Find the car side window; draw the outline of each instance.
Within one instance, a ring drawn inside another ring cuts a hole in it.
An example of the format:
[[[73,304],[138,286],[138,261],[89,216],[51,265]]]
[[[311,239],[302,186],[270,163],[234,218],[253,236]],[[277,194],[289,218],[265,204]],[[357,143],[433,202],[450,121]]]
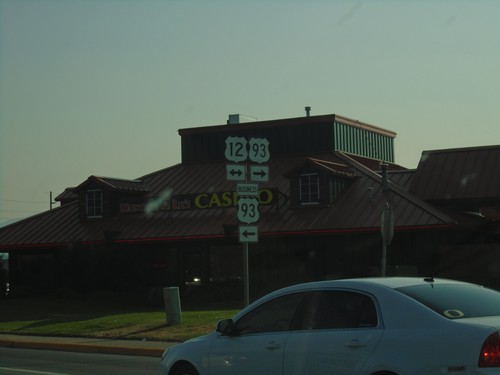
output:
[[[374,327],[378,326],[378,321],[376,309],[373,301],[369,296],[359,293],[347,291],[318,291],[312,293],[305,314],[303,322],[303,329],[348,329]]]
[[[241,335],[254,333],[277,332],[290,330],[298,307],[301,300],[305,297],[306,293],[293,293],[287,295],[281,296],[266,302],[258,306],[242,317],[235,323],[237,332]]]

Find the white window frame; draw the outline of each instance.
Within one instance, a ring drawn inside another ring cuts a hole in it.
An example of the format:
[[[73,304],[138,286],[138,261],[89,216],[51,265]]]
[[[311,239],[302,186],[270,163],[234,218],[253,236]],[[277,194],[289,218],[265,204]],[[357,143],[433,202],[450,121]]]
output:
[[[94,190],[90,190],[86,191],[86,208],[87,218],[102,218],[104,209],[104,199],[102,190],[96,189]]]
[[[299,200],[302,205],[316,205],[320,203],[320,177],[318,173],[304,173],[299,175]],[[315,197],[315,199],[312,198]]]

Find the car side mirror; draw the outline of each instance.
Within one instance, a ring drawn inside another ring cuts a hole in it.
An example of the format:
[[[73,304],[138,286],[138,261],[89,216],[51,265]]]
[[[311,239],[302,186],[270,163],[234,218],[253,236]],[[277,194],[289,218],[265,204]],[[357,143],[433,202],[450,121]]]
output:
[[[225,319],[217,322],[216,327],[216,332],[218,332],[225,336],[236,336],[237,334],[237,330],[235,325],[232,319]]]

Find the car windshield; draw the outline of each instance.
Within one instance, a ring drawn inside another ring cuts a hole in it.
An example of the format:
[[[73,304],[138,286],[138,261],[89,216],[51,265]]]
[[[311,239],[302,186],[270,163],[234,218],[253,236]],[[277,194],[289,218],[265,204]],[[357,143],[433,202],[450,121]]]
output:
[[[500,292],[487,288],[471,285],[447,284],[432,284],[397,288],[398,291],[409,296],[430,308],[446,318],[453,319],[490,316],[500,316]]]

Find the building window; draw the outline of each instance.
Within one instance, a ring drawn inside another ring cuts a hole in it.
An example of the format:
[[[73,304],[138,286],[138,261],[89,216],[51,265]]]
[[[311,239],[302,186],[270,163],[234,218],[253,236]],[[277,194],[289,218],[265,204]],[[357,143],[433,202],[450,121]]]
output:
[[[306,174],[301,174],[299,178],[300,194],[300,203],[304,205],[311,204],[318,204],[320,199],[320,179],[318,173],[308,173]]]
[[[90,190],[86,192],[86,210],[88,218],[99,218],[103,216],[103,194],[101,190]]]
[[[347,185],[345,180],[333,177],[329,177],[329,182],[330,202],[331,202],[339,196],[343,191],[346,187]]]

